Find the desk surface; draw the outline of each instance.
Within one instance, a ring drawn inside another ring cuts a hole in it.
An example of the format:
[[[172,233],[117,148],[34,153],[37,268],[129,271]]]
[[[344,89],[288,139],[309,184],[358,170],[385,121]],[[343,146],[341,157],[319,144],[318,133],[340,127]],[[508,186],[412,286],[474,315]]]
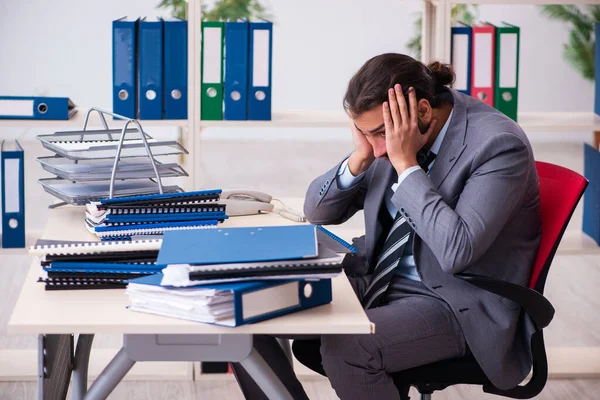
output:
[[[36,282],[41,268],[38,261],[34,259],[8,324],[8,332],[33,334],[46,333],[198,333],[212,334],[221,333],[240,334],[255,333],[284,334],[371,333],[373,328],[345,276],[341,275],[333,279],[333,300],[330,304],[254,324],[231,328],[192,322],[130,311],[125,308],[130,303],[123,289],[63,291],[45,291],[43,284]],[[48,239],[81,240],[98,240],[84,228],[84,207],[65,206],[51,211],[42,237]],[[278,215],[266,215],[229,218],[222,227],[285,225],[294,223]],[[340,227],[327,227],[346,240],[361,234],[359,230]],[[301,199],[288,199],[286,204],[300,210]]]

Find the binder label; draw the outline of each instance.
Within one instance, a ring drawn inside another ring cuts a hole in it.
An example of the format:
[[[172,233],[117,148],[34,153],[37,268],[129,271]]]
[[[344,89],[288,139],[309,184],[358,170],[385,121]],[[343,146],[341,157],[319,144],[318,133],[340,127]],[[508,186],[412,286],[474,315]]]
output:
[[[19,117],[34,117],[34,100],[0,100],[0,115],[6,116]]]
[[[297,281],[270,288],[242,294],[242,319],[245,320],[255,317],[260,316],[293,307],[300,307],[299,288]]]
[[[468,90],[470,85],[468,81],[469,57],[469,36],[465,34],[453,34],[453,49],[452,64],[454,68],[456,76],[454,87],[457,90]]]
[[[474,45],[474,54],[476,67],[474,73],[474,86],[478,88],[488,88],[493,86],[492,79],[493,74],[492,55],[492,47],[493,35],[490,33],[480,33],[473,35],[475,36]]]
[[[269,30],[259,29],[253,30],[253,39],[254,43],[253,50],[253,58],[254,62],[253,69],[252,86],[257,87],[269,87]]]
[[[4,176],[5,180],[5,213],[20,213],[20,200],[19,196],[20,190],[20,159],[5,159],[4,164],[5,172]]]
[[[221,28],[211,28],[207,27],[203,29],[204,37],[204,58],[203,79],[203,83],[221,83],[221,63],[222,59],[221,48]]]
[[[516,33],[512,33],[510,34],[506,33],[500,35],[500,57],[499,80],[500,78],[499,86],[502,88],[513,88],[517,86],[517,57],[518,37]]]

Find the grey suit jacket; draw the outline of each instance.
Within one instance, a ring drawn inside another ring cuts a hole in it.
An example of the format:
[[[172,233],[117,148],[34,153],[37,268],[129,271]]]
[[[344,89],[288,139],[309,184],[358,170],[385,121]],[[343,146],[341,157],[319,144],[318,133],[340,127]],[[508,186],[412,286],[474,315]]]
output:
[[[429,176],[422,170],[410,174],[398,188],[392,198],[393,203],[415,230],[413,250],[418,271],[423,283],[431,290],[439,294],[451,307],[459,322],[472,353],[492,383],[502,390],[513,387],[522,381],[531,369],[530,341],[533,325],[517,304],[467,283],[453,274],[463,272],[490,277],[521,285],[527,285],[541,237],[541,224],[539,210],[539,184],[533,155],[527,136],[516,123],[493,108],[469,96],[450,89],[454,104],[453,114],[449,127]],[[390,190],[390,181],[393,168],[388,160],[377,159],[369,168],[360,182],[345,191],[337,186],[337,173],[341,162],[311,183],[307,192],[304,211],[309,221],[315,224],[341,224],[359,210],[364,209],[365,236],[355,240],[359,255],[345,258],[344,265],[350,273],[365,274],[376,261],[373,249],[382,230],[377,217],[386,190]]]

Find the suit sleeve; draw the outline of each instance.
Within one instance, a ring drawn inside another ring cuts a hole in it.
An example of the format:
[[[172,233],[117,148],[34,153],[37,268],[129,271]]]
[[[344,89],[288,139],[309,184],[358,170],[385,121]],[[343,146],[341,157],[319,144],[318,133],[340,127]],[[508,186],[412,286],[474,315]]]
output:
[[[342,161],[329,171],[313,180],[307,191],[304,206],[304,213],[310,223],[317,224],[341,224],[350,218],[358,211],[363,209],[367,188],[367,176],[359,176],[351,187],[343,188],[339,183],[339,172]],[[370,174],[370,170],[367,170],[364,175]]]
[[[445,272],[455,274],[463,271],[484,254],[507,222],[522,204],[529,174],[530,154],[527,147],[519,137],[508,132],[494,137],[482,146],[474,157],[470,175],[467,180],[454,210],[444,202],[441,196],[424,171],[417,171],[409,175],[398,188],[393,196],[392,201],[411,224],[414,230],[431,249]]]

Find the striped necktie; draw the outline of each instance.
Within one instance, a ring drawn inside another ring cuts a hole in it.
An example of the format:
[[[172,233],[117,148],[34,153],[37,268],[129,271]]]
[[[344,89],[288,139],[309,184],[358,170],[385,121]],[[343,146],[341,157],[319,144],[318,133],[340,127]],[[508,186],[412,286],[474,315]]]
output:
[[[398,212],[388,233],[376,265],[373,271],[371,280],[363,298],[363,305],[365,309],[374,308],[379,306],[390,283],[391,279],[403,253],[407,242],[408,242],[413,231],[410,225],[400,213]],[[425,152],[418,152],[417,159],[421,167],[428,173],[428,167],[433,161],[435,157],[434,153],[425,154]]]

